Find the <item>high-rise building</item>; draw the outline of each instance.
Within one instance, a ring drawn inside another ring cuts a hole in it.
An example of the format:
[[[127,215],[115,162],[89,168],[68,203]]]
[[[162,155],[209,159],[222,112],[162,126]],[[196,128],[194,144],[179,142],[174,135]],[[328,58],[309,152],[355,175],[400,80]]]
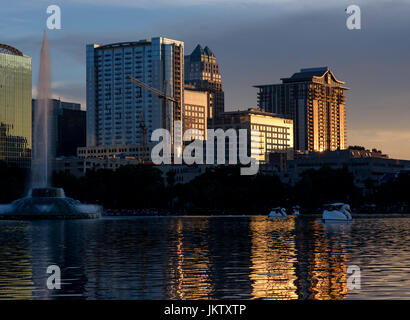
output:
[[[207,126],[207,115],[209,104],[209,97],[210,93],[206,91],[200,91],[196,90],[193,86],[189,85],[185,85],[184,92],[184,99],[183,122],[183,133],[190,129],[195,129],[198,133],[191,136],[193,139],[197,139],[206,140]]]
[[[246,129],[248,133],[247,150],[249,156],[256,159],[261,162],[268,162],[272,153],[286,153],[294,148],[293,135],[293,120],[253,108],[247,110],[227,112],[221,113],[219,117],[215,119],[212,129],[221,129],[226,130],[233,129],[237,131],[241,129]],[[237,148],[239,153],[239,141]]]
[[[212,51],[207,46],[203,49],[199,43],[190,55],[185,56],[185,83],[192,85],[198,90],[202,91],[206,91],[210,93],[209,100],[210,98],[208,116],[209,119],[216,117],[221,113],[224,112],[224,94],[222,86],[222,80],[219,66],[216,62],[216,58]]]
[[[303,151],[321,151],[346,149],[346,117],[345,90],[349,90],[344,86],[344,82],[337,80],[333,73],[327,67],[319,68],[301,69],[300,72],[294,74],[289,78],[282,78],[282,84],[260,85],[254,86],[259,89],[258,96],[258,107],[266,111],[284,115],[294,120],[295,130],[294,134],[295,144],[295,149]]]
[[[31,164],[32,134],[32,113],[31,108],[32,86],[32,63],[31,58],[26,56],[19,50],[8,45],[0,44],[0,160],[10,164],[25,168],[29,168]]]
[[[102,146],[143,145],[149,138],[153,130],[160,128],[169,129],[173,135],[173,121],[182,120],[184,74],[183,73],[184,46],[183,42],[160,37],[134,42],[127,42],[102,45],[92,44],[87,46],[87,147]],[[179,103],[165,101],[149,91],[135,85],[128,80],[130,76],[135,78],[154,88],[159,90],[179,101]]]
[[[81,105],[77,103],[63,101],[55,99],[50,99],[50,142],[51,144],[50,149],[51,157],[72,156],[77,156],[77,148],[85,147],[86,143],[86,112],[81,109]],[[32,101],[33,119],[35,119],[37,100],[33,99]]]

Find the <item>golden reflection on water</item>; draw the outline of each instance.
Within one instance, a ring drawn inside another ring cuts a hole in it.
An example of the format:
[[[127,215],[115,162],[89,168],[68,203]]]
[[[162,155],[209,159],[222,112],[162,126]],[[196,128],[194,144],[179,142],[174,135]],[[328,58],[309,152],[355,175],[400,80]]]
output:
[[[169,259],[169,268],[171,275],[171,280],[168,294],[173,299],[203,299],[209,296],[213,289],[212,283],[209,277],[210,262],[209,259],[209,251],[207,247],[203,242],[204,240],[202,236],[209,230],[209,220],[193,220],[187,224],[185,219],[180,218],[171,222],[169,228],[172,242],[174,242],[175,252],[170,252]],[[184,232],[199,235],[200,243],[190,243],[184,240]],[[170,248],[174,245],[171,243]]]
[[[309,253],[309,281],[311,284],[311,299],[326,300],[337,300],[346,298],[348,294],[347,283],[347,265],[348,257],[346,245],[342,240],[346,235],[346,231],[350,227],[321,225],[316,220],[312,225],[312,230],[314,235],[312,239],[313,249]]]
[[[346,298],[348,294],[347,285],[347,265],[348,257],[345,239],[347,229],[343,226],[333,226],[323,225],[316,221],[311,221],[311,226],[306,233],[299,232],[300,228],[296,228],[296,223],[306,223],[289,216],[287,219],[275,219],[267,222],[256,218],[251,219],[250,226],[252,242],[250,277],[252,281],[252,296],[256,299],[314,299],[325,300],[332,299],[336,300]]]
[[[295,230],[295,221],[293,217],[286,219],[276,219],[268,222],[258,219],[252,219],[250,223],[252,249],[251,252],[251,259],[250,278],[252,281],[252,298],[275,299],[297,299],[298,296],[296,292],[297,288],[295,284],[296,276],[294,264],[296,263],[295,256],[295,236],[293,231]]]
[[[31,253],[30,244],[27,235],[30,231],[30,226],[25,224],[13,225],[7,225],[2,226],[0,238],[0,300],[7,299],[7,300],[32,299],[33,284],[32,278]]]
[[[410,239],[410,219],[357,219],[350,225],[324,225],[316,220],[290,217],[284,220],[272,220],[260,217],[181,217],[102,219],[98,221],[44,222],[31,223],[0,221],[0,299],[51,299],[70,296],[97,299],[324,299],[367,298],[408,298],[410,294],[410,248],[407,244]],[[64,288],[55,293],[46,289],[46,266],[56,264],[62,267]],[[362,289],[357,291],[347,290],[347,266],[358,265],[362,270]]]

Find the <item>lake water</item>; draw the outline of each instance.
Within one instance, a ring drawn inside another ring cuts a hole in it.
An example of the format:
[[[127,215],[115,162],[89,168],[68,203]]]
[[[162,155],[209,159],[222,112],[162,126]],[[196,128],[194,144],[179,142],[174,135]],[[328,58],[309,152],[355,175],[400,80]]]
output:
[[[270,220],[264,216],[251,217],[137,217],[105,218],[96,220],[60,221],[0,221],[0,299],[216,299],[410,299],[410,218],[368,218],[356,219],[349,225],[324,225],[316,219],[296,218],[292,217],[285,220]],[[60,290],[48,290],[46,283],[49,276],[46,271],[49,265],[58,265],[61,269],[62,285]],[[361,268],[361,289],[349,290],[347,268],[353,264]]]

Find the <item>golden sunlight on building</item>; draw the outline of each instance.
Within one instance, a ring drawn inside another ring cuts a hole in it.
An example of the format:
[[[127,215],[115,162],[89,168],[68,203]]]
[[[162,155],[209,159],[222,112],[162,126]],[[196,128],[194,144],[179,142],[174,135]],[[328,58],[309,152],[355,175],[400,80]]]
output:
[[[350,90],[345,86],[345,82],[338,80],[333,73],[328,67],[322,67],[320,68],[312,68],[302,69],[288,78],[282,78],[282,84],[276,84],[259,85],[254,86],[260,90],[257,95],[258,101],[258,107],[266,111],[284,115],[293,120],[295,128],[294,132],[295,144],[295,149],[303,151],[330,151],[346,149],[346,106],[345,91]]]
[[[187,130],[192,129],[198,133],[191,135],[191,138],[194,139],[207,140],[207,121],[209,109],[209,93],[205,91],[196,91],[194,87],[192,86],[185,85],[184,90],[184,98],[183,121],[183,132],[185,133]]]
[[[293,120],[285,118],[282,116],[253,108],[247,110],[237,111],[233,111],[221,113],[219,117],[215,119],[211,128],[214,129],[221,129],[225,130],[233,129],[237,130],[238,134],[240,129],[244,129],[248,130],[248,153],[251,157],[256,159],[261,162],[268,162],[270,153],[285,153],[294,148],[293,125]]]

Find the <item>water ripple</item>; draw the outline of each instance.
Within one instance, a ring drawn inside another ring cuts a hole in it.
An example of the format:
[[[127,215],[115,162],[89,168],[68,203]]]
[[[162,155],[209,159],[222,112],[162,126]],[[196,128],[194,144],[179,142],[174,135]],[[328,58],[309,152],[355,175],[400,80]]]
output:
[[[380,218],[356,219],[351,225],[339,226],[326,226],[314,219],[289,218],[285,220],[271,220],[264,217],[132,217],[81,221],[40,221],[34,222],[0,221],[0,299],[352,299],[410,299],[410,218]],[[62,290],[48,290],[46,286],[47,277],[46,268],[53,264],[61,266]],[[347,268],[350,264],[361,267],[361,289],[349,290]]]

